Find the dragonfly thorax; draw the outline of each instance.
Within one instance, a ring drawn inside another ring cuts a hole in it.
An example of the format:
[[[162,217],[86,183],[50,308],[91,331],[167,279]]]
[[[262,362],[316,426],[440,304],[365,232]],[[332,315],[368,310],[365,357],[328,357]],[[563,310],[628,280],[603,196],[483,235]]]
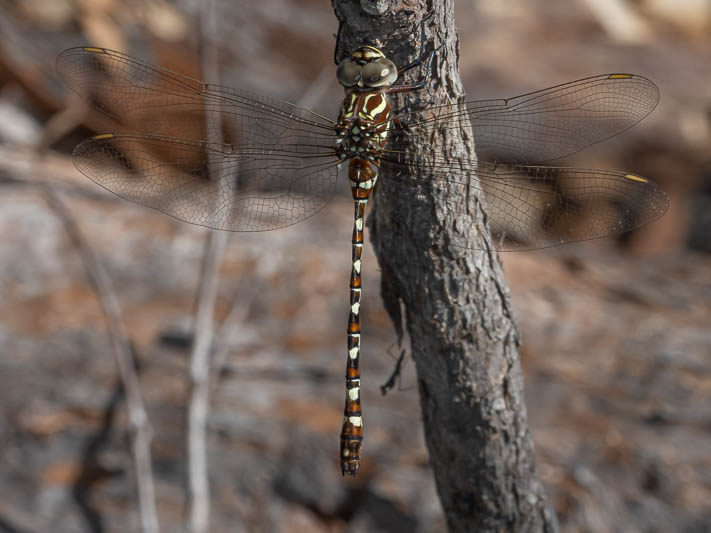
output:
[[[350,90],[346,94],[336,126],[336,153],[341,160],[349,159],[349,180],[355,197],[367,198],[377,178],[377,169],[386,140],[390,121],[391,107],[386,94],[382,91],[363,92]]]
[[[342,159],[359,158],[375,161],[378,157],[382,150],[383,134],[377,131],[376,126],[371,122],[358,119],[350,120],[346,119],[338,124],[337,131],[337,140],[336,138],[338,156]]]
[[[380,91],[365,92],[349,91],[346,95],[336,125],[336,152],[341,159],[354,158],[360,158],[372,161],[377,161],[385,143],[390,122],[391,106],[385,93]]]

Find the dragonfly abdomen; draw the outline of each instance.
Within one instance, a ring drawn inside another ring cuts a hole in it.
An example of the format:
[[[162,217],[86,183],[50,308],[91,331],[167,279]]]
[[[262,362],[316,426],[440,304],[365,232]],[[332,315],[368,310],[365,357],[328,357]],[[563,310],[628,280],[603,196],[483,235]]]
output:
[[[363,423],[361,409],[360,382],[360,344],[361,336],[360,309],[362,285],[361,274],[363,239],[364,215],[367,198],[355,198],[357,188],[353,188],[355,203],[354,226],[352,240],[352,268],[349,288],[350,298],[350,307],[347,332],[347,338],[348,356],[346,370],[346,393],[343,424],[340,439],[340,458],[342,473],[354,476],[357,471],[361,454],[363,435]]]
[[[348,323],[348,356],[346,370],[346,393],[343,423],[340,440],[340,456],[342,473],[354,476],[359,466],[363,436],[363,422],[361,410],[360,381],[360,308],[362,284],[361,279],[361,268],[365,206],[377,181],[379,161],[386,138],[391,109],[387,96],[383,91],[364,91],[351,90],[346,95],[336,127],[338,156],[342,159],[349,159],[348,176],[355,207],[352,241],[352,269],[349,289],[350,295],[350,309]]]

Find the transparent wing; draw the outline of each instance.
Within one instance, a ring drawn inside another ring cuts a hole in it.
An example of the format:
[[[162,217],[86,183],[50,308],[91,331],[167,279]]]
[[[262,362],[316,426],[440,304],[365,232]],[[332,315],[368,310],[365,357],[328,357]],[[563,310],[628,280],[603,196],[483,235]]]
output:
[[[289,103],[237,89],[206,83],[145,62],[122,53],[102,48],[79,47],[66,50],[57,57],[56,67],[59,75],[70,88],[89,102],[97,109],[131,131],[198,139],[211,138],[211,133],[219,133],[226,142],[238,143],[247,136],[252,143],[272,144],[292,134],[332,142],[334,126],[332,121],[308,110]]]
[[[112,118],[125,133],[99,135],[80,145],[75,152],[75,162],[80,171],[102,186],[124,198],[162,211],[185,221],[214,228],[235,231],[256,231],[274,229],[301,221],[322,209],[335,188],[338,160],[335,154],[333,124],[328,119],[292,104],[239,90],[205,83],[111,50],[85,47],[66,50],[57,58],[57,70],[66,84],[104,114]]]
[[[570,242],[601,238],[626,232],[648,223],[662,216],[668,208],[667,195],[651,180],[623,172],[587,169],[496,164],[464,162],[454,168],[440,158],[430,156],[429,162],[421,165],[423,176],[446,183],[448,191],[447,205],[454,214],[470,214],[475,209],[475,193],[484,193],[486,211],[495,247],[503,251],[539,249]],[[383,157],[389,166],[406,170],[400,159],[391,153]],[[413,186],[395,173],[394,181],[399,185]]]
[[[183,221],[216,229],[232,231],[260,231],[278,229],[303,220],[319,212],[331,198],[337,180],[338,162],[333,157],[312,153],[295,152],[286,145],[266,152],[260,147],[214,143],[144,134],[102,134],[91,138],[79,145],[74,152],[74,161],[80,171],[98,184],[121,197],[161,211]]]
[[[123,127],[146,134],[106,134],[92,138],[76,148],[75,159],[79,169],[96,182],[119,195],[193,223],[228,230],[271,230],[303,220],[323,207],[332,194],[337,174],[332,121],[292,104],[225,87],[210,85],[103,48],[74,48],[59,55],[57,69],[70,87]],[[420,170],[447,183],[453,192],[468,193],[473,186],[486,192],[491,226],[502,249],[536,248],[623,232],[655,219],[666,211],[667,197],[654,183],[628,174],[603,171],[510,165],[521,162],[538,162],[562,157],[627,129],[647,115],[658,102],[658,89],[650,81],[635,75],[615,74],[584,79],[514,98],[435,107],[421,112],[400,115],[409,126],[430,125],[443,129],[472,125],[479,155],[485,160],[507,162],[495,166],[468,161],[450,168],[437,156]],[[396,165],[400,158],[397,141],[392,141],[385,159]],[[472,186],[466,179],[476,169],[481,183]],[[453,202],[455,212],[469,209],[461,199]],[[223,139],[223,144],[199,139]]]
[[[400,121],[408,127],[435,126],[439,129],[459,128],[465,120],[471,123],[477,155],[481,160],[523,164],[537,164],[567,156],[618,134],[635,125],[654,110],[659,100],[659,90],[653,82],[643,77],[630,74],[606,74],[578,80],[516,97],[496,100],[473,101],[429,108],[422,111],[399,114]]]

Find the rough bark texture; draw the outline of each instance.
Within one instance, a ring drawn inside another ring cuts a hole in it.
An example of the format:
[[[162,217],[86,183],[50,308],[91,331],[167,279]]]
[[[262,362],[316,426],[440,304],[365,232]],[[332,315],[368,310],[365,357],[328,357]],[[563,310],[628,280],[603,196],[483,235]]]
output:
[[[518,336],[499,259],[495,252],[471,251],[452,242],[472,248],[487,248],[486,216],[478,198],[471,197],[471,219],[453,216],[447,209],[447,187],[423,174],[411,173],[409,186],[401,186],[402,176],[393,179],[383,167],[378,185],[373,213],[369,220],[370,236],[382,270],[382,294],[387,309],[400,331],[401,303],[416,365],[426,440],[441,502],[451,531],[462,532],[514,531],[519,532],[558,531],[555,517],[548,507],[543,489],[535,474],[533,447],[524,407],[522,375],[517,353]],[[379,15],[358,0],[333,0],[334,9],[340,22],[336,58],[366,42],[378,42],[396,65],[408,64],[417,54],[423,17],[428,16],[424,29],[426,52],[444,44],[437,54],[429,87],[424,91],[393,97],[393,110],[456,102],[464,96],[457,68],[457,37],[454,23],[453,0],[390,2],[390,9]],[[405,134],[417,152],[439,151],[454,159],[471,156],[450,149],[458,138],[472,138],[464,123],[460,132],[416,128]],[[422,68],[406,73],[411,83],[422,76]]]

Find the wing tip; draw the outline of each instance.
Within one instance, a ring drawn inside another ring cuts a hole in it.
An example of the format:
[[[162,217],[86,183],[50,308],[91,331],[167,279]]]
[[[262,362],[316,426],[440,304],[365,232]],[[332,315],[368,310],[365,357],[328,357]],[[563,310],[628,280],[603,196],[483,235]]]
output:
[[[653,94],[650,103],[650,108],[648,114],[652,112],[656,107],[660,99],[660,89],[653,81],[646,77],[637,74],[627,73],[612,73],[607,75],[606,80],[632,80],[636,82],[645,84]]]

